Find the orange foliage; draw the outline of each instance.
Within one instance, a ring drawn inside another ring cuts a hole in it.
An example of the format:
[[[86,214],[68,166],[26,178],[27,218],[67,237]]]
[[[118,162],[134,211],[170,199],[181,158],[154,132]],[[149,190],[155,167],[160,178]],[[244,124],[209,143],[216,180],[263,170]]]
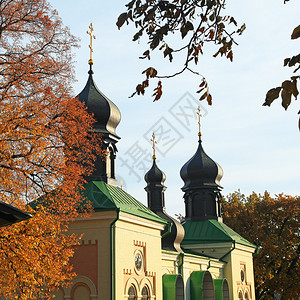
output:
[[[66,235],[68,223],[78,215],[78,203],[82,201],[80,191],[84,182],[82,175],[90,173],[95,155],[100,154],[99,140],[92,132],[93,118],[89,116],[81,103],[72,96],[73,69],[70,49],[76,45],[77,41],[63,25],[56,12],[51,10],[46,0],[2,0],[0,4],[0,175],[0,199],[29,212],[34,216],[31,220],[0,229],[0,298],[19,299],[47,299],[52,288],[63,284],[72,278],[73,274],[68,262],[73,253],[71,246],[77,243],[78,237]],[[34,210],[28,206],[28,203],[43,196]],[[87,204],[86,212],[90,209]]]
[[[240,234],[258,247],[259,251],[254,257],[254,267],[256,299],[273,299],[275,294],[279,294],[285,299],[298,299],[300,294],[300,288],[299,284],[300,276],[300,262],[299,258],[300,250],[299,227],[300,197],[298,196],[293,197],[281,194],[273,198],[266,191],[263,196],[253,193],[248,197],[238,192],[229,195],[223,204],[224,216],[224,222]]]

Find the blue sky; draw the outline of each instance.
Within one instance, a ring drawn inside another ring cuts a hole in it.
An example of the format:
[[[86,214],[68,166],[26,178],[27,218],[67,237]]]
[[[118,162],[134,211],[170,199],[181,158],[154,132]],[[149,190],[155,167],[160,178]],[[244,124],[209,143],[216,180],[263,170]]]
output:
[[[292,72],[287,68],[283,68],[283,59],[299,53],[300,39],[292,41],[290,37],[293,28],[299,25],[300,1],[292,0],[284,5],[282,0],[228,0],[227,14],[233,15],[239,24],[246,23],[247,29],[238,40],[239,46],[234,48],[234,62],[230,63],[224,59],[211,57],[212,49],[208,49],[207,55],[201,58],[197,70],[207,78],[213,98],[213,107],[201,102],[203,113],[202,123],[203,145],[207,154],[221,165],[225,174],[221,182],[224,195],[240,189],[243,193],[248,194],[252,192],[263,193],[266,189],[273,194],[284,193],[294,195],[299,194],[300,140],[297,125],[298,120],[299,100],[292,103],[290,108],[285,112],[278,101],[269,108],[262,106],[267,91],[289,77]],[[89,52],[89,37],[86,32],[90,23],[93,22],[96,38],[94,42],[94,78],[100,90],[114,102],[120,109],[123,118],[116,131],[122,138],[118,144],[117,167],[116,172],[119,178],[123,178],[124,188],[134,197],[146,204],[144,170],[151,167],[151,147],[150,140],[153,129],[161,133],[158,145],[158,165],[166,174],[166,201],[167,211],[171,214],[184,213],[183,193],[180,188],[184,185],[178,173],[184,163],[195,154],[197,146],[197,123],[196,114],[189,108],[198,106],[196,90],[201,78],[191,74],[185,74],[164,82],[163,97],[160,101],[153,103],[150,89],[146,95],[128,98],[142,79],[141,71],[150,65],[148,61],[138,59],[145,49],[144,43],[131,42],[134,29],[131,25],[118,30],[115,24],[119,14],[124,11],[125,1],[106,1],[50,0],[51,6],[57,10],[65,25],[69,26],[73,34],[81,38],[81,48],[75,51],[75,65],[77,82],[73,85],[76,95],[83,89],[87,79]],[[155,66],[165,75],[180,67],[176,60],[171,64],[161,58],[162,54],[158,53],[151,65]]]

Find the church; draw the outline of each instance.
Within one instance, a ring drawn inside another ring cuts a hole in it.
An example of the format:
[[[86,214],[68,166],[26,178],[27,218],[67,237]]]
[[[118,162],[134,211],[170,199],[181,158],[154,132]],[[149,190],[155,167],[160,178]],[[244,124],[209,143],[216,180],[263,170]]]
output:
[[[102,135],[103,145],[106,155],[105,159],[99,157],[96,161],[94,172],[87,178],[84,195],[92,204],[93,212],[88,218],[79,218],[70,225],[70,233],[83,234],[80,245],[75,246],[75,252],[71,262],[77,275],[68,287],[59,289],[53,298],[60,300],[66,299],[77,300],[189,300],[214,299],[218,300],[255,299],[254,286],[253,261],[252,256],[256,251],[256,247],[223,223],[221,211],[221,187],[220,183],[223,173],[222,168],[205,153],[202,144],[199,113],[199,140],[197,145],[189,145],[188,149],[195,149],[195,153],[190,152],[192,158],[182,166],[180,173],[183,183],[182,189],[185,206],[185,219],[182,224],[167,214],[164,193],[166,188],[164,184],[166,177],[163,171],[157,166],[155,150],[155,132],[152,137],[153,147],[153,162],[145,176],[145,190],[147,194],[147,207],[117,186],[116,175],[117,143],[120,139],[115,130],[122,119],[118,107],[99,90],[93,79],[92,48],[87,83],[77,98],[86,105],[88,111],[95,117],[94,131]]]

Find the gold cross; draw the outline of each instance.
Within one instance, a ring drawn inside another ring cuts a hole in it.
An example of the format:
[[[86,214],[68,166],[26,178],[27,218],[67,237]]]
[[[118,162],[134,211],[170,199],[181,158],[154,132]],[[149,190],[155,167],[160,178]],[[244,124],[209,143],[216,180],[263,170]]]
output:
[[[155,150],[155,144],[157,144],[157,141],[155,139],[155,135],[153,131],[152,137],[153,138],[149,140],[152,141],[153,145],[152,147],[153,149],[153,154],[152,159],[156,159]]]
[[[199,129],[198,136],[199,136],[203,135],[201,133],[201,122],[200,121],[202,116],[200,112],[200,106],[198,106],[198,112],[197,110],[198,119]]]
[[[93,52],[92,43],[93,39],[96,39],[96,36],[94,35],[93,34],[94,29],[92,23],[91,23],[89,27],[89,31],[87,31],[87,33],[90,37],[90,42],[89,46],[90,50],[90,58],[88,63],[91,65],[93,64],[92,53]]]

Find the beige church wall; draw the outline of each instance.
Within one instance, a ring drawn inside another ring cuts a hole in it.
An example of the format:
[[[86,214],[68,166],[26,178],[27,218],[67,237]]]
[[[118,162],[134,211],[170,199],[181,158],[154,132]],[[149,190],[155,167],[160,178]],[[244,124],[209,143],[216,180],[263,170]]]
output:
[[[211,274],[213,279],[225,278],[224,277],[224,271],[225,263],[204,257],[200,257],[195,255],[190,254],[186,254],[184,257],[183,272],[183,277],[185,285],[185,290],[186,300],[190,300],[190,275],[191,275],[193,271],[209,271]]]
[[[243,297],[244,300],[247,296],[249,299],[255,299],[254,281],[253,266],[253,255],[254,249],[252,248],[241,245],[236,245],[235,249],[223,259],[228,262],[224,269],[224,275],[227,279],[229,284],[230,290],[230,299],[236,300],[239,299],[239,292]],[[242,282],[241,274],[241,270],[245,272],[244,279]]]
[[[164,250],[162,250],[161,253],[161,257],[162,263],[161,267],[162,275],[167,274],[178,274],[178,262],[179,254],[176,252]]]
[[[164,227],[164,224],[163,224],[121,212],[118,220],[115,225],[115,261],[116,279],[115,281],[116,299],[127,299],[128,288],[133,284],[137,291],[138,299],[141,299],[142,288],[146,286],[149,290],[151,294],[151,299],[162,300],[161,247],[161,231]],[[143,257],[143,263],[139,271],[135,266],[135,258],[138,253]]]
[[[63,293],[65,298],[73,300],[83,300],[87,293],[90,293],[89,299],[105,300],[110,299],[110,281],[111,277],[110,274],[111,270],[110,261],[110,224],[117,218],[117,213],[113,211],[109,211],[105,212],[95,212],[88,218],[79,218],[71,224],[69,230],[70,234],[74,233],[79,235],[84,234],[80,240],[80,245],[76,246],[74,255],[70,262],[72,264],[77,275],[73,280],[71,285],[65,288],[55,294],[57,300],[63,300],[61,294]]]
[[[213,279],[224,278],[224,269],[225,263],[210,259],[206,257],[200,257],[195,255],[189,254],[180,255],[176,252],[162,250],[162,275],[167,274],[178,274],[180,269],[182,269],[182,273],[185,289],[186,300],[190,300],[190,283],[189,279],[192,272],[195,271],[204,271],[208,270],[211,274]],[[183,263],[181,268],[179,263],[182,263],[182,256],[183,258]]]

